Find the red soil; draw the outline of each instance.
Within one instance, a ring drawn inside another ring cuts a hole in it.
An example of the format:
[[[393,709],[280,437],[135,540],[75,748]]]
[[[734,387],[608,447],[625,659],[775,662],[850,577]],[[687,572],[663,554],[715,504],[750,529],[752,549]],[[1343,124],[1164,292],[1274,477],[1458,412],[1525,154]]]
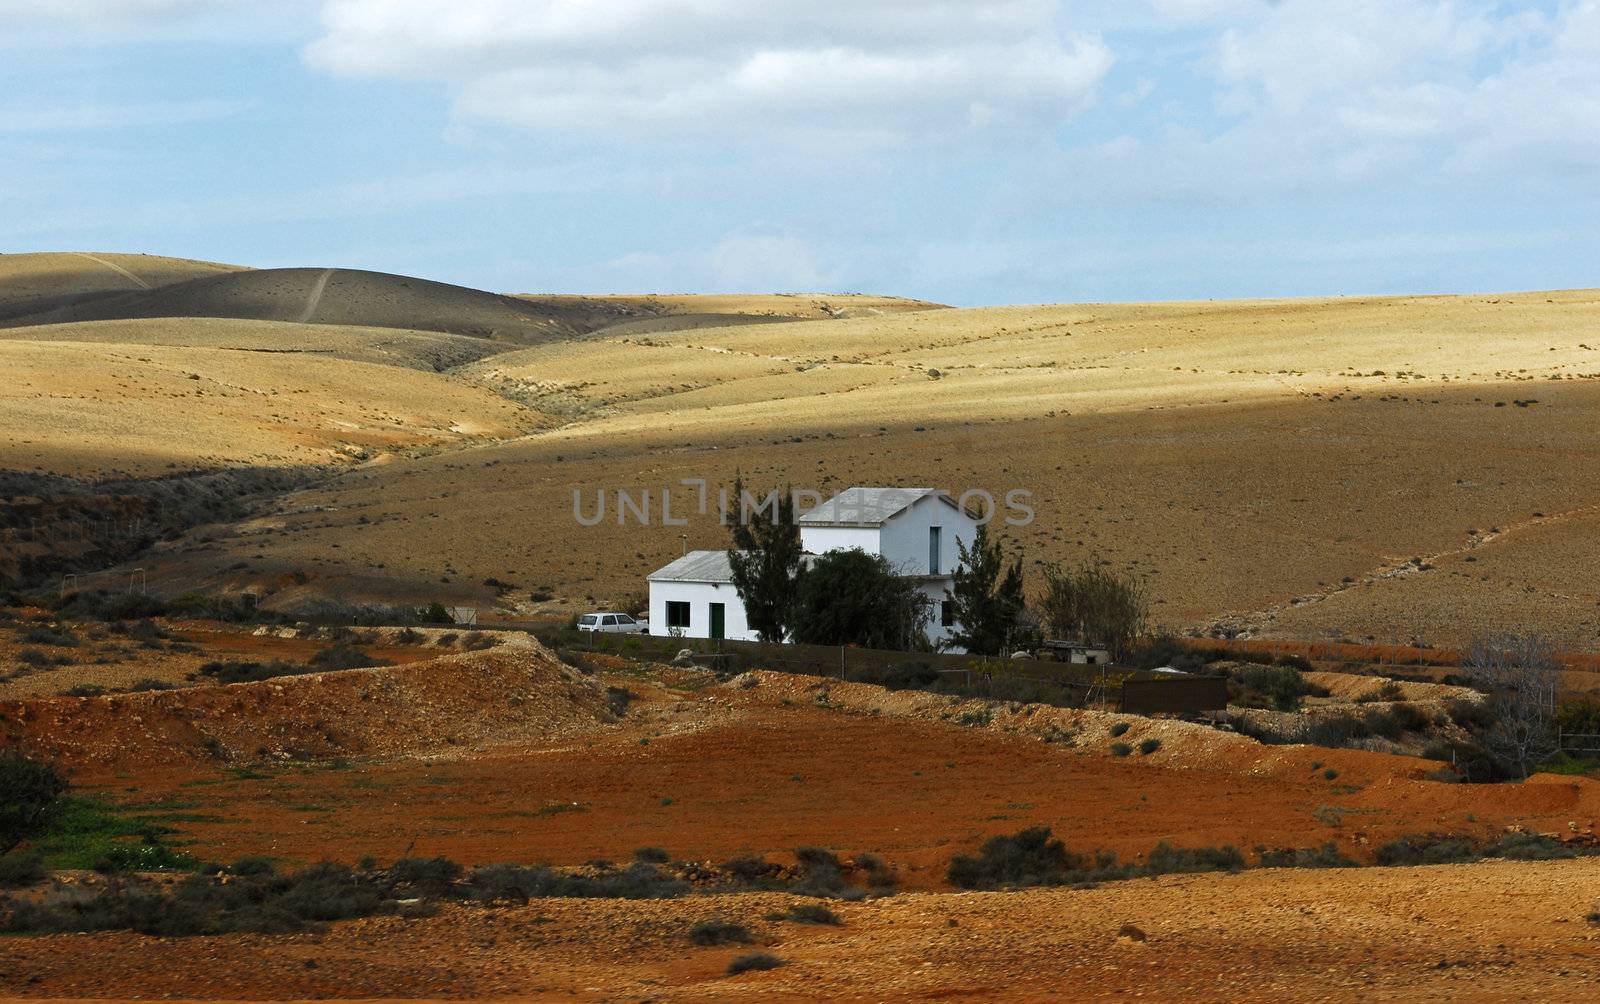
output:
[[[1592,834],[1600,815],[1600,784],[1571,778],[1524,785],[1464,786],[1417,779],[1425,764],[1405,757],[1307,747],[1262,748],[1243,738],[1214,734],[1222,745],[1199,745],[1184,732],[1171,732],[1162,751],[1151,757],[1114,758],[1096,742],[1071,749],[1022,734],[887,714],[875,715],[791,702],[778,691],[714,688],[691,696],[618,678],[641,695],[621,725],[570,734],[566,739],[495,744],[428,759],[397,758],[339,769],[301,765],[241,779],[195,765],[140,770],[138,798],[188,803],[196,816],[221,819],[180,825],[196,856],[225,860],[256,853],[300,861],[441,854],[469,864],[511,860],[576,864],[595,858],[625,860],[640,846],[662,846],[681,858],[719,860],[744,853],[780,854],[804,843],[882,855],[898,867],[909,887],[939,888],[950,857],[976,849],[987,837],[1045,823],[1078,850],[1106,848],[1137,857],[1163,839],[1181,846],[1306,847],[1335,839],[1350,856],[1369,859],[1378,845],[1401,836],[1432,831],[1492,837],[1515,825],[1568,837]],[[125,771],[88,768],[78,778],[116,795],[127,782]],[[1317,811],[1325,805],[1344,810],[1341,820]]]

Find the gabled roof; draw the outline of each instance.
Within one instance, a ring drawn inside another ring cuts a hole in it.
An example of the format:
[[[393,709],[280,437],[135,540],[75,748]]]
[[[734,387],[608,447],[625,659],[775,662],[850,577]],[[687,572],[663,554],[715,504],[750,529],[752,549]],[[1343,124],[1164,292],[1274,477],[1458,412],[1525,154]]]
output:
[[[696,550],[691,551],[648,576],[646,581],[667,581],[717,583],[732,583],[729,552],[725,550]]]
[[[802,526],[876,527],[881,525],[926,497],[936,497],[954,509],[957,505],[942,491],[930,488],[850,487],[800,517],[798,521]]]
[[[648,576],[647,581],[659,582],[732,583],[730,554],[729,550],[696,550],[691,551]],[[819,556],[805,551],[800,556],[801,567],[808,567]]]

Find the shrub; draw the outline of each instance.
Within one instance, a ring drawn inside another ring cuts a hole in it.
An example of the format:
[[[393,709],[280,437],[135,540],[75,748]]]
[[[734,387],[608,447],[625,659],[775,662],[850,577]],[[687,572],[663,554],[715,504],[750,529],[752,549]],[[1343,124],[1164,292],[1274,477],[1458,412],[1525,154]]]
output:
[[[462,875],[464,870],[460,864],[441,856],[431,858],[400,859],[389,870],[389,878],[396,884],[429,896],[440,896],[445,894]]]
[[[1313,688],[1304,680],[1299,670],[1291,666],[1250,665],[1237,670],[1232,677],[1232,681],[1242,692],[1241,697],[1247,699],[1253,694],[1264,696],[1276,710],[1291,711],[1298,709],[1303,697],[1311,693]]]
[[[228,873],[236,876],[255,877],[275,874],[276,867],[272,859],[262,856],[247,856],[238,860],[226,869]]]
[[[1120,721],[1113,724],[1109,730],[1109,734],[1113,737],[1120,737],[1128,731],[1131,723]]]
[[[36,857],[8,857],[0,857],[0,888],[9,889],[26,888],[43,882],[50,874]]]
[[[851,888],[845,880],[842,862],[833,852],[814,846],[801,846],[794,850],[800,870],[799,880],[791,886],[792,891],[804,895],[824,897],[838,897],[848,892]]]
[[[448,609],[438,601],[434,601],[416,611],[417,620],[425,624],[450,625],[454,623],[454,618]]]
[[[1517,860],[1552,860],[1573,858],[1577,856],[1576,851],[1549,837],[1528,833],[1513,833],[1504,837],[1485,851],[1488,856]]]
[[[63,615],[75,619],[88,619],[104,621],[119,621],[162,616],[168,613],[167,605],[157,598],[147,594],[137,593],[93,591],[73,593],[60,605],[59,610]]]
[[[1336,827],[1341,825],[1345,812],[1343,808],[1327,805],[1320,805],[1313,813],[1314,818],[1325,825]]]
[[[551,897],[645,899],[677,897],[691,890],[688,884],[662,872],[652,864],[634,861],[628,868],[592,876],[560,873],[546,866],[527,867],[511,864],[494,865],[475,869],[465,879],[462,894],[468,898],[490,900],[511,899],[525,901],[532,898]]]
[[[1082,858],[1067,851],[1061,840],[1052,839],[1050,827],[1036,826],[1027,828],[1011,836],[996,836],[985,842],[978,857],[958,856],[950,864],[947,877],[952,884],[965,889],[986,889],[1067,884],[1076,880],[1083,867]]]
[[[1481,700],[1457,699],[1447,703],[1447,711],[1452,721],[1470,731],[1477,731],[1492,725],[1494,721],[1494,711],[1489,702]]]
[[[62,692],[62,696],[79,697],[92,697],[101,696],[107,693],[107,689],[103,686],[92,684],[77,684]]]
[[[317,670],[333,671],[375,667],[391,665],[388,661],[374,658],[360,649],[345,645],[336,645],[315,653],[310,660],[310,665]]]
[[[52,665],[54,661],[50,655],[36,648],[22,648],[14,655],[18,662],[26,666],[37,668],[43,668]]]
[[[688,938],[695,945],[708,947],[730,944],[749,944],[752,939],[749,930],[742,925],[719,919],[713,919],[696,923],[689,929]]]
[[[631,703],[637,696],[634,692],[627,688],[612,686],[608,686],[606,693],[607,707],[615,717],[620,718],[625,715]]]
[[[1340,852],[1336,843],[1330,839],[1317,849],[1270,850],[1258,846],[1257,851],[1260,867],[1287,868],[1337,868],[1356,867],[1357,863]]]
[[[1142,870],[1146,874],[1155,875],[1175,873],[1190,873],[1243,870],[1246,863],[1242,853],[1234,846],[1187,848],[1173,848],[1163,840],[1150,853]]]
[[[832,910],[821,904],[808,904],[794,904],[785,911],[769,913],[765,916],[767,920],[776,922],[785,921],[808,924],[839,926],[843,922]]]
[[[1371,735],[1371,729],[1364,718],[1348,713],[1341,713],[1333,715],[1319,715],[1313,718],[1307,727],[1305,739],[1308,743],[1336,748],[1348,745],[1351,741]]]
[[[41,834],[58,818],[63,809],[63,798],[68,788],[67,782],[56,766],[30,757],[17,750],[0,751],[0,792],[5,792],[0,804],[0,855],[8,854],[23,841]]]
[[[1372,709],[1365,712],[1362,716],[1363,723],[1371,734],[1391,740],[1396,740],[1401,736],[1403,729],[1397,716],[1387,709]]]
[[[1380,847],[1375,857],[1376,863],[1383,866],[1410,866],[1474,861],[1481,855],[1462,838],[1434,835],[1422,835],[1403,838],[1391,842]]]
[[[1132,748],[1129,744],[1120,742],[1111,743],[1110,750],[1113,756],[1122,757],[1126,757],[1132,752]]]
[[[634,858],[638,861],[655,864],[664,864],[670,860],[670,855],[665,849],[653,846],[639,847],[634,852]]]
[[[246,682],[254,682],[286,676],[303,675],[319,671],[311,667],[274,660],[268,663],[223,661],[216,661],[203,664],[199,670],[199,674],[214,678],[218,683],[227,684]]]
[[[1431,718],[1414,704],[1404,702],[1394,703],[1390,710],[1402,731],[1419,732],[1426,730],[1433,724]]]
[[[737,956],[730,962],[727,968],[727,975],[736,975],[749,971],[765,971],[778,968],[786,964],[783,960],[769,953],[763,952],[753,952]]]
[[[1160,739],[1152,737],[1142,740],[1139,744],[1138,749],[1142,755],[1148,755],[1154,752],[1160,748],[1162,743]]]
[[[177,689],[178,685],[170,682],[152,678],[141,678],[130,686],[130,692],[144,692],[163,691]]]
[[[77,647],[80,643],[79,638],[69,630],[63,627],[34,626],[21,631],[18,636],[18,641],[22,643],[60,647]]]
[[[782,872],[781,867],[762,858],[746,856],[727,860],[720,865],[720,869],[730,877],[734,885],[746,888],[777,888],[779,884],[777,880]]]
[[[1562,702],[1553,722],[1562,733],[1600,735],[1600,700],[1592,696],[1584,696],[1570,698]]]

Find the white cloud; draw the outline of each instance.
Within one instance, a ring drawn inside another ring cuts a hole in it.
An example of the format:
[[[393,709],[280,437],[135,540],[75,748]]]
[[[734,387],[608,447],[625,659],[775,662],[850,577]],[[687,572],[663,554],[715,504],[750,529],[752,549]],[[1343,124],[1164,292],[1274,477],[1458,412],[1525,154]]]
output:
[[[844,5],[775,0],[328,0],[323,7],[324,33],[305,49],[314,67],[345,75],[441,80],[453,89],[463,116],[542,129],[627,136],[830,139],[849,143],[894,141],[1022,124],[1049,127],[1066,120],[1090,97],[1112,64],[1111,52],[1097,35],[1059,33],[1056,0],[858,0]]]
[[[1469,169],[1531,153],[1592,163],[1600,159],[1600,0],[1567,1],[1550,13],[1479,0],[1286,0],[1273,4],[1228,5],[1224,0],[1151,0],[1163,9],[1212,14],[1210,54],[1205,64],[1219,84],[1217,105],[1235,124],[1219,145],[1252,145],[1265,157],[1267,147],[1317,153],[1327,175],[1352,179],[1429,164],[1434,171]],[[1535,161],[1524,169],[1535,174],[1542,165]]]

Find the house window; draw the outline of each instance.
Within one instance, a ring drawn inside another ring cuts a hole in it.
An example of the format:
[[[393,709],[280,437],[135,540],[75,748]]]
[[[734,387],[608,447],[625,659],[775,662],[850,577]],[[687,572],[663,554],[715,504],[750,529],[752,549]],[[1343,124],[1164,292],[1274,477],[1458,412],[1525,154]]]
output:
[[[929,530],[929,575],[941,575],[940,561],[942,526],[931,526]]]
[[[671,628],[688,629],[690,622],[690,603],[686,601],[667,601],[666,606],[666,627]]]
[[[954,609],[953,602],[949,600],[943,600],[940,604],[940,622],[942,627],[950,628],[955,625]]]

